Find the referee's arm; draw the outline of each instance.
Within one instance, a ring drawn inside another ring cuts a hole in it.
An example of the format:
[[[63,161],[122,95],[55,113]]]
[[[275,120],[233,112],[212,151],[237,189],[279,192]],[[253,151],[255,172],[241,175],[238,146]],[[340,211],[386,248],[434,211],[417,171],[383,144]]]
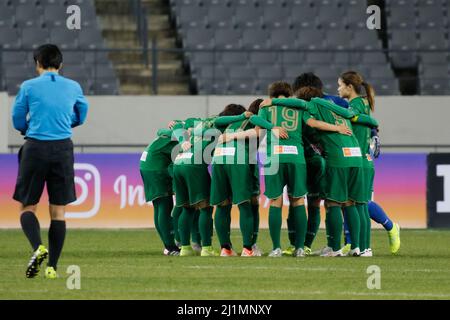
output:
[[[87,116],[88,110],[88,103],[84,95],[83,94],[81,87],[79,87],[79,93],[77,97],[77,99],[74,106],[74,112],[72,116],[72,123],[71,127],[73,128],[82,125],[85,121]]]
[[[16,95],[15,103],[13,107],[12,115],[13,125],[15,129],[19,131],[23,135],[25,135],[28,128],[27,116],[29,111],[28,98],[26,87],[22,85],[17,96]]]

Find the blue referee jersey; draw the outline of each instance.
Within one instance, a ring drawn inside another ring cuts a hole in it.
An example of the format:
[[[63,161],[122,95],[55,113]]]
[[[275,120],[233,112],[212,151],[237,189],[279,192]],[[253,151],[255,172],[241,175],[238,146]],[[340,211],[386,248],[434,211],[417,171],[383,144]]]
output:
[[[16,98],[12,113],[13,127],[29,138],[46,141],[66,139],[72,137],[72,128],[80,125],[85,122],[88,110],[88,103],[79,84],[72,80],[65,78],[54,72],[44,72],[41,76],[24,82],[22,85]]]

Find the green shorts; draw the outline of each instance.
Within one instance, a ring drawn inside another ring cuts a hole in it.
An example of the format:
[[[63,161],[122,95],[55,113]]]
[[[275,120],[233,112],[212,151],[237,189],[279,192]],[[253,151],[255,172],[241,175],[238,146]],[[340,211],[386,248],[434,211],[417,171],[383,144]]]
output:
[[[314,197],[318,197],[323,194],[326,163],[325,159],[321,156],[317,155],[306,159],[307,177],[307,182],[308,196]]]
[[[173,175],[174,189],[176,197],[176,206],[178,207],[187,205],[192,206],[204,200],[209,201],[210,193],[211,179],[206,165],[197,165],[182,164],[173,166]]]
[[[367,201],[371,201],[372,200],[373,186],[375,173],[375,169],[372,167],[364,167],[363,169],[365,182],[366,184],[365,188],[367,192],[366,197]]]
[[[363,168],[359,167],[350,167],[344,168],[327,166],[325,176],[324,198],[335,202],[344,203],[350,200],[360,203],[367,203],[367,192],[365,186],[365,181]]]
[[[211,194],[211,199],[210,201],[211,205],[217,205],[230,198],[233,204],[239,204],[249,200],[254,194],[254,185],[255,183],[254,168],[247,164],[212,164],[212,171]]]
[[[307,193],[306,180],[306,165],[297,163],[279,163],[278,173],[273,175],[265,175],[265,190],[264,194],[270,199],[276,199],[282,196],[284,186],[287,186],[288,193],[289,197],[298,198],[304,197]]]
[[[152,201],[158,198],[173,195],[172,184],[172,179],[167,170],[141,170],[140,171],[144,186],[145,197],[147,202]]]

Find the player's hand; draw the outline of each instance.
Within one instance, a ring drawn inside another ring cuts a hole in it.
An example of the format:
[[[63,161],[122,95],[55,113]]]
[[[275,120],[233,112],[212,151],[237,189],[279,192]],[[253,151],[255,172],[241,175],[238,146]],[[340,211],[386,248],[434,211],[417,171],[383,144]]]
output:
[[[263,100],[260,104],[260,108],[262,108],[267,107],[272,105],[272,99],[267,99]]]
[[[174,121],[170,121],[168,124],[168,128],[171,129],[173,129],[174,125],[175,127],[176,122]]]
[[[253,113],[249,111],[245,111],[244,114],[246,118],[250,118],[253,114]]]
[[[341,134],[351,136],[353,134],[351,129],[349,128],[344,124],[341,124],[337,126],[338,128],[338,132]]]
[[[272,130],[273,133],[276,138],[281,139],[288,139],[289,137],[288,133],[286,129],[282,127],[274,127]]]
[[[181,147],[183,151],[184,152],[188,151],[192,146],[192,144],[188,141],[186,141],[182,143],[181,146]]]

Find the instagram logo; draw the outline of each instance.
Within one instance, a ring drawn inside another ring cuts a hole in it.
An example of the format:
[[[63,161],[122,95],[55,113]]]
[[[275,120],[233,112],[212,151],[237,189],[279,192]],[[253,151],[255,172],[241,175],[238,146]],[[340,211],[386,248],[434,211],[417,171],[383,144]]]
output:
[[[77,188],[78,194],[77,200],[71,203],[70,206],[80,210],[74,211],[69,211],[65,213],[66,218],[89,218],[95,216],[98,212],[100,208],[101,194],[101,182],[99,170],[94,165],[85,163],[75,163],[74,167],[75,171],[75,184]]]

